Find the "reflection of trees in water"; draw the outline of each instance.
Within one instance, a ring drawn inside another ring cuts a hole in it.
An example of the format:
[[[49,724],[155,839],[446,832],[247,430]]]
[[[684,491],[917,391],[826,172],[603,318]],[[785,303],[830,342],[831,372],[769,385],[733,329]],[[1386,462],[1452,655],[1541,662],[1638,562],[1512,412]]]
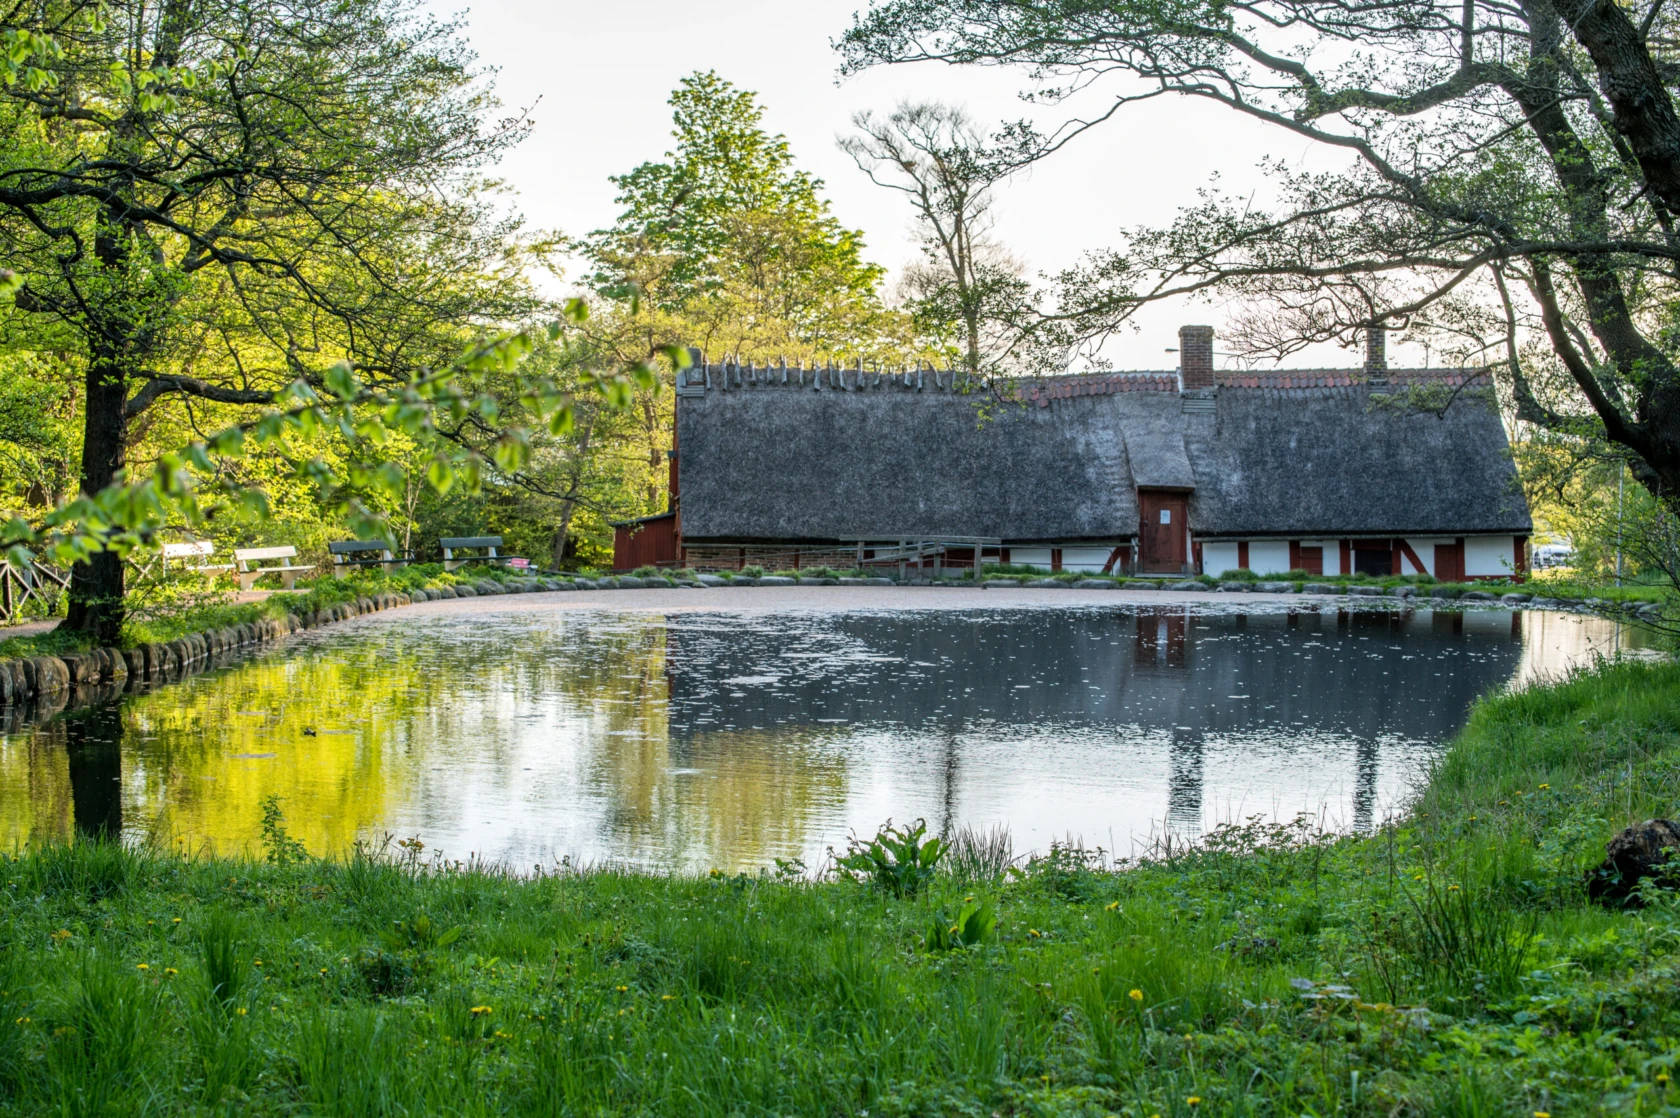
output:
[[[112,706],[8,734],[0,746],[0,841],[150,826],[235,847],[256,841],[260,799],[280,794],[292,829],[315,850],[341,849],[397,813],[449,826],[470,799],[535,815],[569,808],[598,815],[602,846],[631,857],[691,865],[756,862],[803,847],[811,828],[845,803],[854,778],[841,744],[859,728],[937,743],[936,810],[944,827],[962,821],[965,742],[1010,725],[1110,725],[1170,735],[1167,811],[1172,828],[1200,829],[1206,769],[1220,743],[1269,727],[1310,740],[1351,742],[1354,824],[1370,825],[1379,781],[1379,731],[1398,741],[1442,741],[1456,731],[1472,698],[1509,680],[1519,656],[1507,615],[1430,613],[1210,615],[1170,609],[1044,610],[777,617],[531,616],[353,628]],[[519,768],[533,750],[573,757],[581,798],[532,805]],[[1124,767],[1128,752],[1119,738],[1112,750],[1079,763]]]

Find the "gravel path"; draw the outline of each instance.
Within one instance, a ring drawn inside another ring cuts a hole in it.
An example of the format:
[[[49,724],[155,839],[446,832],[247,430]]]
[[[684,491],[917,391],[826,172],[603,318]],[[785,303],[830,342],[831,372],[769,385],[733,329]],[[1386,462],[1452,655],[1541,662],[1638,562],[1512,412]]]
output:
[[[1230,606],[1345,603],[1350,599],[1320,595],[1152,591],[969,588],[804,586],[689,589],[592,590],[490,596],[420,603],[391,616],[412,616],[416,613],[507,612],[601,610],[620,612],[722,612],[749,613],[811,611],[1014,608],[1054,605],[1170,605],[1203,604]],[[1351,600],[1381,606],[1384,598]]]

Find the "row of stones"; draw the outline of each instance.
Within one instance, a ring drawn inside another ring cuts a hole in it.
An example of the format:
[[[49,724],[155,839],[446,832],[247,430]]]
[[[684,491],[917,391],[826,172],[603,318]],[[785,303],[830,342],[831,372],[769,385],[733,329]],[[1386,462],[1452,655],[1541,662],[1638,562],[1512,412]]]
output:
[[[224,653],[268,643],[292,633],[419,600],[404,594],[381,594],[301,614],[288,614],[282,619],[263,619],[200,632],[162,643],[147,643],[129,649],[101,648],[79,653],[0,660],[0,704],[16,703],[80,688],[133,681],[160,682],[178,677]]]

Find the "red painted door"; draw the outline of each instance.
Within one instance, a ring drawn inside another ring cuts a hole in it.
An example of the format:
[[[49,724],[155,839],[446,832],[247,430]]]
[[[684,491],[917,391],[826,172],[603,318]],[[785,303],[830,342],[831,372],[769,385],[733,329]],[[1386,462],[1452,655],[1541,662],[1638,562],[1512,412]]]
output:
[[[1151,573],[1182,573],[1187,563],[1187,520],[1188,498],[1187,494],[1140,491],[1138,497],[1141,515],[1139,567],[1141,571]]]
[[[1461,541],[1453,544],[1435,545],[1434,552],[1434,577],[1441,582],[1462,582],[1464,578],[1464,549]]]

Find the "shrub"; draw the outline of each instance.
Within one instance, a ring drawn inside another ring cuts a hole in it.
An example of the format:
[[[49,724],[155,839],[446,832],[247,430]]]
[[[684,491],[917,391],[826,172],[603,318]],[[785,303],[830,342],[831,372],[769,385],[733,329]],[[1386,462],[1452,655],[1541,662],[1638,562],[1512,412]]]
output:
[[[763,566],[749,565],[741,568],[738,574],[743,577],[759,578],[764,577],[765,572]]]
[[[856,881],[866,881],[895,897],[914,896],[934,876],[938,862],[948,849],[943,840],[936,838],[923,841],[927,825],[922,818],[903,828],[895,827],[889,818],[873,839],[863,842],[854,835],[849,838],[847,854],[833,857],[840,876]]]
[[[998,920],[995,910],[989,901],[975,901],[970,897],[954,921],[947,921],[943,912],[936,914],[924,938],[924,948],[930,954],[986,944],[993,939]]]
[[[1244,568],[1240,569],[1230,569],[1223,571],[1219,577],[1221,581],[1258,581],[1259,576],[1250,569]]]
[[[644,565],[633,570],[631,573],[633,577],[642,578],[654,577],[659,575],[660,573],[656,567],[648,565]]]

